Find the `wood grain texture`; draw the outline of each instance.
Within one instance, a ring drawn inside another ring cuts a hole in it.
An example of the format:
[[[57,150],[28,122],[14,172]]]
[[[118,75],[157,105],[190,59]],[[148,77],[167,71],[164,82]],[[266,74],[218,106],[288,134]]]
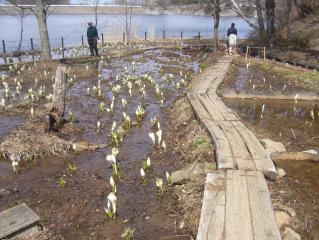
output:
[[[210,120],[205,120],[204,123],[206,126],[213,140],[215,147],[215,152],[217,163],[218,170],[219,169],[235,169],[236,165],[234,160],[233,157],[232,151],[228,140],[226,136],[220,127],[218,123]]]
[[[275,218],[272,204],[270,196],[265,179],[261,172],[257,171],[248,171],[246,174],[247,187],[248,191],[250,207],[252,228],[253,232],[253,239],[258,240],[280,240],[281,238],[280,234]]]
[[[40,220],[37,214],[32,210],[24,203],[23,203],[16,206],[6,210],[0,213],[0,239],[1,239],[18,231],[34,224]]]
[[[208,173],[206,178],[206,182],[203,201],[200,220],[197,237],[197,240],[220,240],[224,239],[225,233],[225,203],[226,199],[225,175],[223,172],[217,172],[215,173]]]
[[[66,86],[66,77],[67,79],[66,72],[66,67],[59,66],[56,71],[54,88],[53,93],[53,98],[52,103],[53,109],[58,110],[62,116],[64,115],[65,107]]]
[[[234,171],[230,170],[227,173],[227,181],[226,200],[227,198],[226,207],[226,240],[253,239],[253,235],[251,221],[251,216],[249,204],[249,200],[246,179],[245,175],[245,171],[241,170]]]
[[[246,147],[244,140],[242,139],[240,135],[237,131],[233,126],[231,122],[227,121],[220,121],[219,124],[226,136],[230,145],[233,157],[234,160],[235,158],[236,169],[256,170],[256,167],[252,158],[247,148]]]

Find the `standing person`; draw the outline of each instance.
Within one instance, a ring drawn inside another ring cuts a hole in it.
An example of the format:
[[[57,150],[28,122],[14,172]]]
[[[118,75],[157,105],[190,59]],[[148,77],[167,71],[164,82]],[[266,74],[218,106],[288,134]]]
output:
[[[93,26],[92,22],[89,22],[88,25],[89,26],[87,30],[87,35],[88,43],[90,48],[91,56],[94,56],[94,50],[97,57],[98,56],[97,39],[99,39],[98,34],[97,28],[94,26]]]
[[[229,54],[231,50],[231,49],[229,48],[234,47],[236,46],[237,34],[237,29],[235,27],[235,23],[232,23],[230,28],[228,29],[227,34],[227,47]]]

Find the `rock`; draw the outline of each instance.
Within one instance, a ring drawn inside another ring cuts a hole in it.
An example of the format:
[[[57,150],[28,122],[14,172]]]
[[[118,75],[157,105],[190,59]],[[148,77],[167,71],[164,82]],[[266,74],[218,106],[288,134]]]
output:
[[[296,217],[296,213],[295,213],[294,209],[293,209],[290,207],[280,204],[278,205],[277,206],[278,209],[286,212],[292,217]]]
[[[301,240],[301,238],[299,234],[297,233],[292,229],[288,227],[286,227],[283,233],[283,240]]]
[[[277,173],[279,178],[284,177],[286,174],[285,170],[281,168],[277,168]]]
[[[285,225],[288,225],[290,221],[290,217],[286,212],[282,211],[276,211],[275,214],[276,220],[278,227],[279,228],[280,228]]]
[[[266,151],[269,155],[275,152],[286,152],[286,148],[285,147],[282,143],[273,141],[269,139],[261,139],[260,141],[261,143],[264,147]]]
[[[214,170],[214,166],[212,163],[208,163],[204,162],[206,163],[199,163],[194,165],[194,164],[188,166],[180,170],[176,171],[172,173],[172,184],[177,185],[183,184],[188,181],[195,178],[200,175],[202,174],[206,174],[208,171],[212,171]]]

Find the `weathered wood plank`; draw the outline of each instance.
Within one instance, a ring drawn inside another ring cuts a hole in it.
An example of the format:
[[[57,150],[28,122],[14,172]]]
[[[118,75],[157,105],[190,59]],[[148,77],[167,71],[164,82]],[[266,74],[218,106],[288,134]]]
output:
[[[228,140],[232,150],[233,158],[238,169],[251,170],[256,170],[256,167],[252,158],[247,148],[246,147],[244,140],[242,139],[240,135],[234,127],[231,122],[227,121],[222,121],[218,122],[221,128],[225,134]]]
[[[277,176],[277,172],[273,162],[272,161],[270,157],[266,152],[254,134],[244,125],[239,121],[234,121],[232,122],[231,122],[240,134],[242,137],[251,155],[252,156],[257,170],[263,172],[263,173],[267,178],[271,180],[275,180]]]
[[[63,117],[65,109],[65,105],[66,85],[66,67],[59,66],[56,71],[55,82],[53,94],[53,98],[52,105],[53,109],[57,110],[61,115]]]
[[[192,107],[194,111],[196,116],[197,116],[198,120],[204,124],[203,121],[206,119],[210,119],[210,115],[208,114],[206,110],[201,103],[197,96],[197,95],[192,92],[189,92],[187,95]]]
[[[219,97],[215,95],[208,94],[209,99],[214,103],[214,107],[221,113],[224,119],[230,121],[235,121],[239,119],[237,117],[231,109],[227,107]]]
[[[206,178],[206,182],[204,194],[200,220],[197,237],[197,240],[223,240],[225,233],[225,197],[226,191],[225,180],[225,176],[223,172],[217,172],[215,173],[208,173]]]
[[[227,138],[224,133],[220,128],[217,122],[216,122],[209,120],[205,120],[204,123],[206,126],[213,140],[213,143],[215,147],[215,152],[217,164],[218,169],[234,169],[236,168],[235,163],[231,149],[230,145]]]
[[[217,121],[225,120],[221,113],[219,111],[214,105],[212,101],[210,100],[206,94],[202,94],[204,95],[197,95],[203,105],[208,113],[210,114],[212,120]]]
[[[36,223],[40,220],[37,214],[32,210],[24,203],[21,204],[6,210],[0,213],[0,239],[4,238],[12,234]]]
[[[281,238],[280,234],[275,218],[272,204],[270,196],[265,179],[261,172],[257,171],[248,171],[246,174],[246,178],[248,190],[249,200],[251,215],[251,220],[253,232],[253,239],[258,240],[280,240]]]
[[[248,193],[246,179],[245,175],[245,171],[239,170],[235,171],[229,170],[227,171],[226,206],[226,240],[237,240],[242,239],[248,240],[253,239],[253,234],[251,222],[251,217],[250,213]]]

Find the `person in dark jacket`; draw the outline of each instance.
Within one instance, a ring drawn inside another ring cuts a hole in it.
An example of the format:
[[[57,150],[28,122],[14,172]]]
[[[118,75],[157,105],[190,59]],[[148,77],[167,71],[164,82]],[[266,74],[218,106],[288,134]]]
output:
[[[235,23],[232,23],[230,28],[228,29],[227,34],[227,49],[229,49],[229,40],[228,39],[231,34],[233,34],[237,36],[237,29],[235,27]]]
[[[92,22],[89,22],[88,25],[89,26],[87,30],[87,37],[90,50],[91,54],[91,56],[94,56],[94,50],[97,57],[98,56],[97,39],[99,39],[98,34],[97,28],[94,26],[93,26]]]

